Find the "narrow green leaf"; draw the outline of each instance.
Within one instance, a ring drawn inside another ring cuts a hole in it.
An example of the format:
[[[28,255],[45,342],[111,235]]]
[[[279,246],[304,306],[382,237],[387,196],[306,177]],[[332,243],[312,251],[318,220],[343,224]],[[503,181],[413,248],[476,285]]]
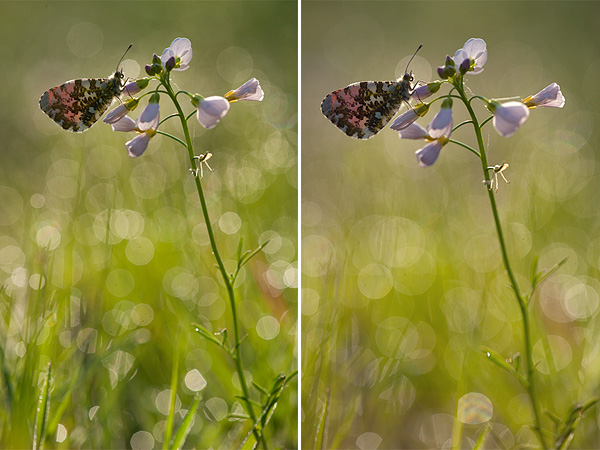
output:
[[[49,390],[51,371],[51,366],[49,363],[48,370],[39,399],[36,414],[34,431],[33,442],[33,450],[41,450],[43,447],[50,401],[49,394]]]
[[[551,267],[547,269],[545,269],[538,274],[538,277],[537,284],[541,283],[541,282],[555,272],[563,265],[567,262],[568,258],[566,257]]]
[[[176,434],[172,445],[170,450],[177,450],[181,449],[188,435],[190,430],[193,423],[193,419],[196,413],[201,397],[199,394],[198,394],[179,427]]]
[[[484,448],[484,444],[487,436],[489,432],[491,429],[491,424],[488,422],[482,429],[473,448],[473,450],[480,450]]]
[[[223,343],[215,337],[215,335],[201,325],[197,323],[192,323],[192,325],[195,329],[196,332],[211,342],[221,347],[223,346]]]
[[[266,240],[265,242],[260,245],[254,250],[250,252],[246,253],[239,264],[240,269],[244,264],[245,264],[263,249],[270,241],[271,240]]]
[[[182,338],[180,333],[178,340],[173,360],[172,374],[171,379],[171,393],[169,407],[169,413],[168,413],[163,444],[163,450],[169,450],[169,443],[171,439],[173,428],[175,409],[177,394],[177,387],[179,364],[179,358],[182,342]]]
[[[238,266],[240,265],[242,258],[242,250],[243,246],[244,238],[245,237],[241,236],[239,242],[237,250],[237,258]]]
[[[326,448],[327,434],[327,428],[329,408],[330,398],[330,392],[328,388],[327,390],[326,399],[323,408],[318,424],[317,428],[317,432],[315,438],[315,449],[323,450]]]
[[[268,397],[270,395],[269,391],[265,388],[261,386],[253,380],[252,383],[253,386],[264,395]]]
[[[76,364],[76,369],[74,374],[72,374],[68,389],[54,412],[51,420],[47,428],[47,435],[52,436],[54,435],[62,417],[70,402],[71,401],[72,393],[79,379],[79,375],[82,365],[80,364]]]
[[[498,354],[492,350],[488,348],[484,348],[483,351],[484,356],[498,366],[507,371],[517,378],[525,388],[528,386],[528,382],[524,375],[519,372],[502,357]]]
[[[532,291],[534,289],[537,283],[538,266],[539,260],[539,254],[535,254],[533,258],[530,270],[530,282],[532,287]]]

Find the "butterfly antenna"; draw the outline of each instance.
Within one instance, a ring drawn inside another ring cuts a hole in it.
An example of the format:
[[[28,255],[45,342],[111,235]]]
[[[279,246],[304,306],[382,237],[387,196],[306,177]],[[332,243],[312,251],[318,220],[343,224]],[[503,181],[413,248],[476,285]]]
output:
[[[116,72],[117,70],[118,72],[119,66],[123,60],[129,50],[130,50],[133,45],[132,42],[128,47],[119,61],[116,68]]]
[[[416,55],[418,51],[422,48],[423,44],[420,44],[416,51],[415,51],[413,55],[407,64],[405,71],[406,74],[408,72],[408,68],[410,64]]]

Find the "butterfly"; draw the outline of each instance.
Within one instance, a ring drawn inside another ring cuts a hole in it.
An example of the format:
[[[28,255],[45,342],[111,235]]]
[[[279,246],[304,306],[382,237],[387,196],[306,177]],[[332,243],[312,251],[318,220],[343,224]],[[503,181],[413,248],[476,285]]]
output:
[[[412,73],[407,73],[408,65],[422,46],[421,44],[409,61],[403,77],[397,81],[369,81],[353,83],[344,88],[332,92],[325,97],[321,105],[322,112],[332,123],[348,136],[359,139],[369,139],[382,130],[398,111],[402,105],[410,100],[413,89],[412,83],[413,79]]]
[[[124,86],[123,75],[118,66],[129,49],[130,45],[118,64],[115,72],[107,78],[87,78],[71,80],[45,91],[39,101],[40,107],[51,119],[64,129],[73,132],[84,132],[99,120],[109,107],[113,100],[121,95]]]

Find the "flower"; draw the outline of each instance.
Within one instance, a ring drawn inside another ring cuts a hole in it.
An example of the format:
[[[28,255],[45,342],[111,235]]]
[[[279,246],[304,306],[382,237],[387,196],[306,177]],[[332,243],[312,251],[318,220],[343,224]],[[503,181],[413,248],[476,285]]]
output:
[[[131,82],[125,85],[122,90],[121,95],[126,95],[131,96],[135,95],[148,86],[149,82],[149,78],[143,78]]]
[[[419,86],[414,89],[411,94],[411,99],[414,99],[418,101],[421,101],[429,97],[434,94],[439,90],[442,83],[438,81],[432,82],[425,85]]]
[[[264,93],[261,88],[259,82],[256,78],[252,78],[235,90],[227,92],[224,96],[230,103],[242,100],[255,101],[262,101],[264,97]]]
[[[399,132],[399,137],[407,139],[424,139],[429,142],[422,148],[416,151],[416,155],[418,162],[421,167],[427,167],[433,164],[437,159],[442,148],[449,142],[449,138],[452,132],[453,123],[452,110],[452,103],[451,99],[446,99],[442,105],[443,106],[426,129],[419,125],[414,123]]]
[[[125,101],[115,108],[108,113],[103,120],[103,122],[109,124],[113,124],[117,122],[127,115],[130,112],[137,108],[139,100],[135,98],[125,100]]]
[[[202,126],[208,129],[213,129],[228,112],[230,107],[230,103],[225,97],[215,96],[204,98],[196,95],[191,102],[198,108],[197,115],[197,119]]]
[[[170,46],[164,50],[160,58],[162,66],[166,69],[166,62],[173,56],[175,64],[172,70],[179,71],[183,71],[188,69],[188,65],[192,58],[192,49],[190,40],[186,38],[175,38]]]
[[[553,83],[548,86],[536,94],[528,97],[521,102],[531,109],[538,107],[549,107],[562,108],[565,103],[565,99],[561,92],[560,87],[557,83]]]
[[[491,100],[488,104],[488,108],[494,114],[493,123],[494,127],[499,134],[504,137],[511,137],[526,120],[529,116],[529,109],[523,103],[514,101],[501,104]]]
[[[126,143],[126,148],[130,157],[137,157],[144,153],[151,139],[156,135],[160,117],[158,102],[153,101],[154,95],[148,105],[140,115],[136,121],[127,116],[125,116],[120,120],[112,125],[113,130],[126,132],[137,131],[138,135]]]
[[[457,67],[462,65],[465,60],[469,60],[469,67],[468,71],[472,72],[472,74],[478,74],[482,72],[487,59],[487,52],[485,40],[478,38],[471,38],[464,44],[463,48],[457,50],[453,59]]]
[[[429,108],[428,104],[423,103],[423,104],[415,106],[416,107],[410,109],[401,115],[393,121],[390,127],[396,131],[400,131],[406,128],[413,123],[419,118],[424,116],[428,112]]]

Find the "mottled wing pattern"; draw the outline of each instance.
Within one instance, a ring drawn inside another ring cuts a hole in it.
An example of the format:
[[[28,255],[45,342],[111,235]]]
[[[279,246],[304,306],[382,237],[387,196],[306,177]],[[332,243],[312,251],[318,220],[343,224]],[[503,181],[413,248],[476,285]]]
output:
[[[121,94],[121,80],[123,76],[119,71],[106,79],[79,79],[68,81],[59,86],[50,89],[43,94],[39,101],[41,109],[54,121],[65,130],[76,132],[82,132],[88,129],[101,117],[111,104],[114,98]]]
[[[371,81],[354,83],[342,89],[334,91],[326,96],[321,105],[322,112],[332,123],[349,136],[358,139],[368,139],[380,131],[395,115],[404,101],[408,100],[410,85],[403,81],[377,82]]]

